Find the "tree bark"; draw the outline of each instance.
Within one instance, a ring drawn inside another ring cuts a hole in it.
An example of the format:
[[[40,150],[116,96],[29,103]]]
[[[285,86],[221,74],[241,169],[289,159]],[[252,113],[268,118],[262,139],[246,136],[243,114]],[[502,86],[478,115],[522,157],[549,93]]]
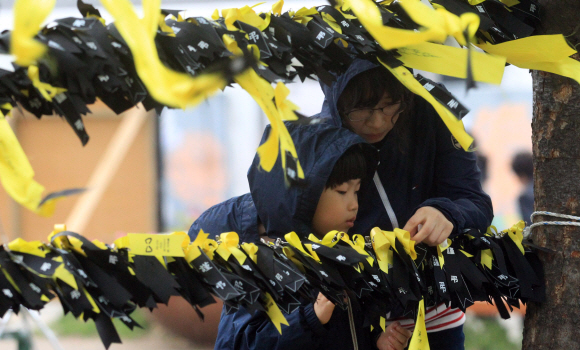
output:
[[[578,215],[580,209],[580,87],[578,83],[570,79],[544,72],[532,71],[534,94],[534,106],[532,128],[532,136],[534,163],[534,182],[535,210],[574,215]],[[532,236],[535,243],[541,246],[556,250],[556,253],[538,253],[544,265],[547,301],[541,304],[529,303],[524,324],[523,350],[558,349],[580,349],[580,226],[541,226],[534,229]],[[580,0],[539,0],[543,12],[541,34],[563,33],[572,45],[580,44]],[[536,220],[548,221],[557,219],[539,216]],[[572,57],[578,60],[580,56],[576,54]]]

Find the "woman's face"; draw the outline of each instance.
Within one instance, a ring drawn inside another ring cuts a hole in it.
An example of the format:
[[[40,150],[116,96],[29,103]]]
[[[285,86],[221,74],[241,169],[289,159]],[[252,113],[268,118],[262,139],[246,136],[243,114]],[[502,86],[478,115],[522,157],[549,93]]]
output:
[[[389,95],[385,93],[379,102],[375,106],[371,106],[364,108],[358,108],[345,112],[346,116],[343,120],[347,127],[370,143],[376,143],[382,141],[387,134],[392,130],[399,116],[402,111],[401,106],[401,102],[393,102]]]

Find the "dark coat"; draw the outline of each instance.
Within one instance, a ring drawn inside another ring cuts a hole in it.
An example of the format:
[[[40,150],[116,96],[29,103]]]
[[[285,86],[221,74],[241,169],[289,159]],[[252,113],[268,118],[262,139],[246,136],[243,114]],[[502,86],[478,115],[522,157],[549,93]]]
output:
[[[475,153],[463,151],[431,105],[416,94],[409,113],[402,115],[379,147],[380,155],[380,163],[377,170],[379,182],[362,188],[359,194],[359,211],[355,225],[349,232],[367,235],[373,227],[377,226],[385,230],[390,230],[398,223],[398,227],[403,228],[412,215],[421,207],[430,206],[440,210],[454,226],[452,237],[471,227],[485,231],[493,219],[493,211],[490,197],[482,190],[480,182],[480,171],[476,164]],[[321,84],[326,97],[319,117],[328,118],[328,122],[337,126],[343,126],[336,104],[339,97],[349,81],[355,76],[377,66],[366,60],[355,60],[346,73],[337,78],[331,87]],[[397,128],[405,128],[408,141],[405,146],[401,146],[401,140],[396,134],[401,134]],[[396,221],[390,219],[387,212],[388,202],[392,208],[396,217]],[[386,203],[380,196],[378,186],[383,186],[387,199]]]
[[[304,171],[306,182],[304,186],[285,187],[279,158],[271,173],[266,172],[258,166],[260,158],[256,157],[248,174],[251,193],[236,197],[212,207],[205,212],[194,222],[189,231],[190,238],[195,239],[200,229],[213,235],[231,231],[238,232],[242,241],[253,242],[259,240],[258,223],[262,222],[270,237],[280,237],[289,232],[294,231],[304,238],[310,233],[311,221],[328,178],[338,158],[351,146],[361,144],[366,153],[372,172],[377,161],[376,151],[361,138],[343,128],[339,128],[326,124],[320,124],[311,126],[286,124],[296,146],[300,163]],[[260,312],[251,315],[242,307],[235,313],[228,315],[222,312],[215,349],[298,349],[302,350],[315,349],[353,349],[352,340],[347,312],[336,307],[329,323],[322,325],[315,314],[312,303],[307,303],[291,314],[285,316],[289,323],[289,327],[283,326],[281,336],[264,313]],[[372,349],[370,329],[358,326],[356,330],[359,349]],[[361,325],[364,321],[361,315],[355,315],[355,325]],[[264,138],[270,132],[267,127]]]

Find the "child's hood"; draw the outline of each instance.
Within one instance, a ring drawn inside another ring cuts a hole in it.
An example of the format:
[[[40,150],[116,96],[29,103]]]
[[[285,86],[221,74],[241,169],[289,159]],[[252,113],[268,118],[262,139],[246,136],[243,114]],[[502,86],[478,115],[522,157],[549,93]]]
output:
[[[329,118],[328,122],[336,126],[342,126],[342,122],[337,107],[337,103],[340,96],[351,79],[357,75],[378,66],[370,61],[362,59],[355,59],[349,67],[346,72],[336,78],[336,80],[329,86],[321,82],[320,83],[322,89],[325,96],[325,99],[319,117],[324,118]]]
[[[251,193],[258,215],[270,237],[283,237],[286,233],[294,231],[303,237],[309,235],[312,220],[321,194],[336,162],[345,151],[352,146],[360,144],[366,157],[369,168],[369,173],[368,177],[372,177],[378,157],[376,149],[369,144],[360,137],[347,129],[324,123],[313,125],[303,125],[287,122],[286,125],[295,145],[300,163],[305,175],[305,181],[303,185],[286,186],[279,156],[271,172],[267,172],[259,166],[259,156],[256,155],[248,173],[248,177]],[[265,141],[271,129],[268,125],[261,142]]]

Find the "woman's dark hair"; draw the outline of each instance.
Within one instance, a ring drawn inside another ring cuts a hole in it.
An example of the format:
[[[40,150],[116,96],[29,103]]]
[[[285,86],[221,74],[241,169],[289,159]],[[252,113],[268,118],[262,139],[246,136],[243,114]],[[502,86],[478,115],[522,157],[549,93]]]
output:
[[[347,150],[336,162],[330,175],[326,183],[325,188],[333,189],[345,182],[355,179],[359,179],[364,180],[368,173],[368,165],[362,149],[361,145],[354,145]]]
[[[392,101],[401,103],[399,111],[403,111],[398,116],[397,125],[406,124],[411,109],[413,104],[413,94],[384,67],[376,67],[359,74],[350,80],[338,99],[337,108],[343,122],[344,126],[348,127],[348,123],[345,123],[347,113],[356,108],[373,107],[380,102],[385,93],[391,97]],[[407,128],[403,127],[399,127],[392,130],[400,139],[401,145],[405,144],[405,140],[408,138],[405,132]]]

